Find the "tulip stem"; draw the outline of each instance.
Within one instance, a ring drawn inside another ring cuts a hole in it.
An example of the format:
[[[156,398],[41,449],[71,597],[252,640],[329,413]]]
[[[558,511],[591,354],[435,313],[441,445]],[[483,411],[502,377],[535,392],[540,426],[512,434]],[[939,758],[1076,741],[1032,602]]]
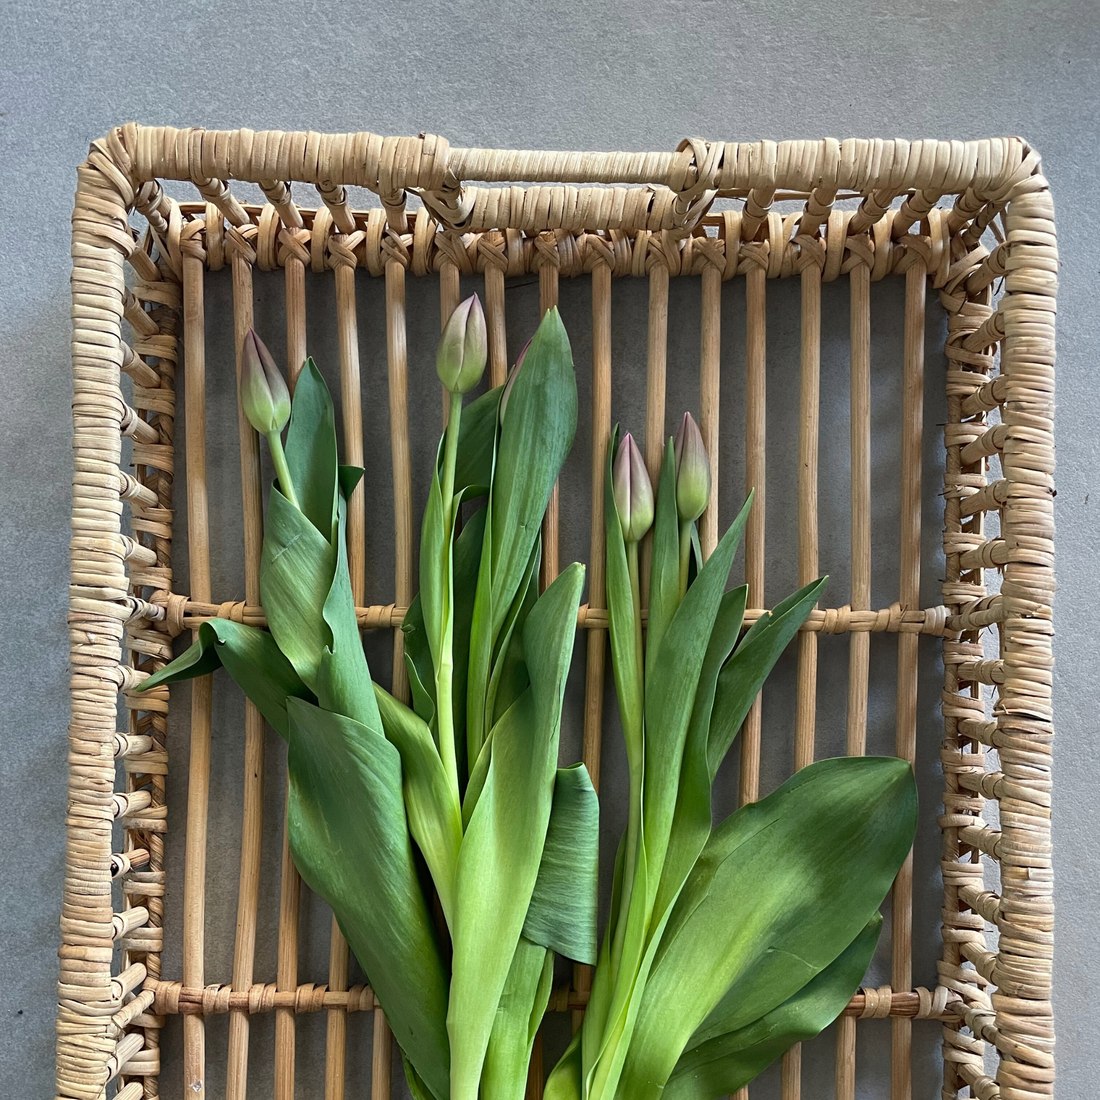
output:
[[[280,432],[276,430],[265,434],[266,435],[281,491],[294,508],[301,511],[300,505],[294,489],[281,438]]]
[[[679,596],[681,602],[684,598],[688,587],[689,570],[692,542],[691,537],[693,524],[693,520],[681,520],[679,527]]]
[[[453,653],[453,590],[454,484],[462,406],[462,393],[451,392],[445,437],[443,470],[441,480],[442,516],[445,535],[442,594],[444,631],[436,674],[437,727],[441,758],[455,797],[458,797],[459,783],[454,724],[453,701],[454,660]]]

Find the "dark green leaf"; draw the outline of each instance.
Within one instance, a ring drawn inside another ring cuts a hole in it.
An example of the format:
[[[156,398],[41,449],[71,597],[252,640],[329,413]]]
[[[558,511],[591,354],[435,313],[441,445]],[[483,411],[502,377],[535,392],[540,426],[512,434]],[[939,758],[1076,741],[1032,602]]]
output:
[[[594,964],[597,956],[596,919],[599,830],[599,802],[585,766],[579,764],[569,768],[558,768],[556,776],[551,813],[537,878],[523,928],[523,936],[575,961]]]
[[[291,695],[315,702],[313,696],[284,656],[269,633],[225,619],[211,619],[200,626],[196,642],[184,653],[140,685],[139,691],[209,673],[222,666],[283,738],[288,734],[286,699]]]
[[[553,798],[562,700],[576,629],[576,618],[584,572],[582,566],[572,565],[550,586],[534,606],[524,626],[524,643],[532,685],[494,728],[491,758],[484,785],[468,825],[459,858],[457,918],[453,932],[452,988],[448,1019],[452,1061],[452,1100],[473,1100],[477,1095],[478,1083],[496,1010],[519,938],[538,872]]]
[[[288,831],[292,854],[305,882],[331,906],[350,945],[365,970],[397,1040],[432,1093],[440,1100],[448,1097],[449,1061],[445,1022],[448,995],[446,971],[428,907],[418,879],[405,816],[399,753],[378,730],[291,698],[290,706]]]
[[[841,953],[875,914],[911,846],[916,825],[916,792],[911,768],[902,759],[865,757],[822,761],[801,770],[768,798],[740,809],[714,831],[675,904],[650,975],[621,1081],[622,1094],[641,1100],[657,1098],[689,1041],[698,1043],[749,1024],[795,994]],[[712,1021],[706,1018],[722,1003],[728,1003]]]
[[[842,1012],[865,974],[877,945],[882,922],[882,916],[877,914],[840,955],[793,996],[757,1020],[735,1031],[719,1035],[686,1051],[681,1057],[661,1096],[663,1100],[711,1100],[715,1097],[734,1093],[795,1044],[815,1037]]]
[[[492,479],[494,451],[496,440],[499,400],[504,386],[499,386],[487,392],[463,408],[455,470],[455,491],[476,487],[482,493],[487,492]]]
[[[260,572],[261,595],[269,628],[279,647],[308,687],[316,692],[322,652],[331,644],[331,632],[323,614],[336,568],[337,552],[329,540],[274,487],[270,494]]]
[[[335,533],[337,498],[337,446],[334,411],[327,386],[311,357],[306,360],[295,387],[285,451],[287,463],[297,496],[303,512],[327,542],[331,542]]]
[[[723,759],[769,673],[810,612],[829,579],[823,578],[798,591],[780,603],[772,612],[763,614],[747,632],[720,674],[712,712],[707,753],[710,775],[712,782]]]

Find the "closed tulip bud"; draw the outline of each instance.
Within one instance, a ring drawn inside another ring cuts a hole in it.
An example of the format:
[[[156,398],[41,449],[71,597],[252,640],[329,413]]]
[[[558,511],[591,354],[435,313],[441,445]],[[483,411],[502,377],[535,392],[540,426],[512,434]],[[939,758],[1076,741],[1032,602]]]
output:
[[[631,434],[627,433],[621,441],[613,464],[612,479],[614,501],[626,544],[639,542],[654,523],[654,497],[652,485],[640,451]]]
[[[281,431],[288,421],[291,410],[291,398],[285,381],[267,348],[251,327],[244,338],[241,386],[241,400],[247,418],[256,431],[266,435]]]
[[[708,505],[710,493],[710,471],[708,458],[699,428],[690,413],[685,413],[675,437],[674,446],[677,509],[680,521],[696,521]]]
[[[500,402],[500,418],[503,420],[512,389],[531,343],[530,338],[521,351],[509,375],[502,394]]]
[[[446,389],[453,394],[464,394],[473,388],[481,379],[487,361],[488,345],[485,317],[476,293],[458,305],[443,330],[437,353],[437,374]]]

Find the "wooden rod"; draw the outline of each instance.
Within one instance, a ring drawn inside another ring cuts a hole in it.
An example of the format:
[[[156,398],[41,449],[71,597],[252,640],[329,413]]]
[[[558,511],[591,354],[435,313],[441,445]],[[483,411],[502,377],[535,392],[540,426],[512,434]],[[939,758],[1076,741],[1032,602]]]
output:
[[[746,492],[755,491],[754,502],[747,521],[745,542],[746,580],[749,587],[749,603],[762,603],[764,598],[765,532],[766,297],[766,272],[761,266],[753,265],[746,274],[747,350],[746,435]],[[761,738],[761,696],[757,695],[742,729],[739,799],[742,806],[758,798]]]
[[[287,787],[281,855],[279,921],[276,988],[280,991],[296,990],[297,985],[301,880],[290,851],[286,817],[289,805],[289,773],[287,773]],[[306,334],[305,266],[295,254],[288,254],[285,269],[285,289],[287,324],[287,373],[292,392],[307,353]],[[293,1100],[296,1046],[295,1012],[283,1007],[275,1009],[275,1041],[274,1100]]]
[[[306,327],[305,265],[295,254],[288,254],[285,269],[286,334],[287,352],[287,372],[289,387],[292,393],[307,356]]]
[[[343,462],[349,465],[362,467],[364,461],[360,367],[354,267],[349,264],[340,264],[335,271],[337,323],[339,347],[343,433]],[[366,566],[364,490],[360,482],[348,502],[346,537],[351,587],[356,606],[364,599]]]
[[[665,431],[667,376],[667,336],[669,273],[668,267],[658,261],[649,270],[646,389],[645,460],[654,487],[658,486],[660,470],[666,439]],[[651,564],[652,536],[650,531],[642,542],[641,569],[642,604],[647,604]]]
[[[439,281],[441,332],[445,327],[460,300],[460,273],[457,265],[448,260],[443,263],[440,270]],[[443,425],[445,430],[448,421],[450,405],[450,393],[441,385],[441,394]]]
[[[870,607],[871,563],[870,463],[870,268],[860,262],[850,272],[850,395],[851,501],[851,607],[856,610]],[[865,632],[858,636],[853,632],[850,637],[850,655],[846,735],[846,751],[849,756],[865,755],[866,745],[870,636]],[[855,1021],[847,1018],[837,1023],[836,1100],[854,1100],[855,1080]]]
[[[495,265],[487,264],[484,275],[485,293],[485,308],[489,348],[489,374],[491,387],[499,386],[506,381],[508,363],[505,312],[505,279],[503,270]]]
[[[861,262],[850,272],[850,352],[851,544],[851,607],[856,611],[870,608],[871,582],[871,524],[870,417],[870,269]],[[847,720],[847,755],[863,755],[866,750],[866,734],[870,635],[852,633],[850,641],[850,663]]]
[[[819,571],[818,463],[819,459],[821,308],[821,267],[811,261],[801,271],[801,371],[798,492],[799,508],[799,585],[803,586],[817,579]],[[794,768],[798,770],[813,762],[814,756],[818,646],[816,633],[805,632],[799,635]]]
[[[801,364],[798,483],[799,583],[803,587],[817,578],[819,566],[818,507],[818,479],[820,400],[821,280],[821,266],[810,261],[801,270]],[[816,634],[800,633],[797,670],[794,769],[799,770],[813,762],[815,750],[816,701],[818,650]],[[781,1100],[799,1100],[801,1093],[801,1044],[796,1044],[783,1055],[781,1074]]]
[[[591,516],[588,585],[589,607],[606,608],[605,573],[605,541],[604,520],[606,467],[611,427],[611,268],[601,262],[592,271],[592,415]],[[586,659],[586,679],[583,746],[582,756],[595,788],[599,788],[602,739],[602,724],[607,637],[605,629],[588,631]],[[591,988],[592,968],[576,964],[574,968],[574,988],[587,993]],[[574,1032],[578,1029],[583,1018],[583,1012],[573,1010],[572,1021]]]
[[[259,901],[260,869],[263,821],[264,727],[262,715],[251,701],[245,700],[245,768],[243,788],[243,815],[237,916],[234,949],[233,984],[237,990],[252,986]],[[238,389],[238,416],[245,553],[245,581],[246,601],[260,598],[259,571],[263,540],[263,514],[259,438],[246,417],[240,395],[245,335],[253,324],[253,291],[251,266],[238,252],[232,260],[234,324]],[[248,1051],[250,1023],[247,1011],[230,1012],[226,1094],[227,1100],[244,1100],[247,1091]]]
[[[700,429],[708,457],[711,477],[709,503],[700,520],[700,542],[704,560],[713,552],[718,540],[718,498],[719,488],[718,469],[721,325],[721,272],[713,264],[707,264],[702,274],[701,362],[700,375]]]
[[[927,275],[924,263],[916,255],[905,273],[905,297],[901,463],[901,520],[899,601],[903,610],[919,606],[921,525],[924,358],[924,335]],[[896,732],[896,752],[899,757],[915,764],[918,681],[918,635],[900,634],[898,641]],[[912,937],[913,865],[911,851],[895,880],[892,903],[892,985],[895,990],[910,990],[912,983]],[[912,1100],[912,1025],[910,1020],[895,1019],[892,1024],[892,1100]]]
[[[206,460],[204,270],[201,260],[184,252],[183,273],[184,371],[189,569],[192,594],[203,591],[209,599],[211,592]],[[204,961],[205,893],[212,709],[212,677],[208,675],[192,680],[191,721],[182,918],[182,976],[184,985],[201,988],[205,984]],[[184,1020],[184,1095],[197,1100],[205,1098],[205,1025],[203,1019]]]
[[[542,526],[542,554],[540,583],[543,591],[558,577],[560,565],[559,483],[555,481],[548,503]],[[550,263],[545,263],[540,267],[539,276],[540,300],[540,319],[548,310],[558,305],[558,267]]]

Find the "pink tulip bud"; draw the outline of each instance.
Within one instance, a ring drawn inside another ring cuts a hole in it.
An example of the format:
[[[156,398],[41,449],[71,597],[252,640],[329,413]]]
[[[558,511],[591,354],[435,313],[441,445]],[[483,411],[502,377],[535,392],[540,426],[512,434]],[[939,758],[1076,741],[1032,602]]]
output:
[[[674,446],[676,477],[676,500],[680,521],[692,521],[697,519],[707,507],[710,494],[710,468],[707,454],[698,425],[690,414],[686,412],[675,437]]]
[[[625,542],[629,544],[638,542],[652,526],[654,518],[654,497],[652,485],[641,454],[631,434],[627,433],[621,441],[613,464],[612,479],[614,501]]]
[[[241,401],[247,418],[256,431],[265,435],[282,430],[289,418],[291,410],[291,398],[285,381],[269,351],[251,327],[245,336],[242,352]]]
[[[446,390],[455,394],[464,394],[476,385],[484,372],[488,351],[487,331],[484,314],[476,293],[460,303],[452,314],[443,331],[437,350],[437,373]]]

